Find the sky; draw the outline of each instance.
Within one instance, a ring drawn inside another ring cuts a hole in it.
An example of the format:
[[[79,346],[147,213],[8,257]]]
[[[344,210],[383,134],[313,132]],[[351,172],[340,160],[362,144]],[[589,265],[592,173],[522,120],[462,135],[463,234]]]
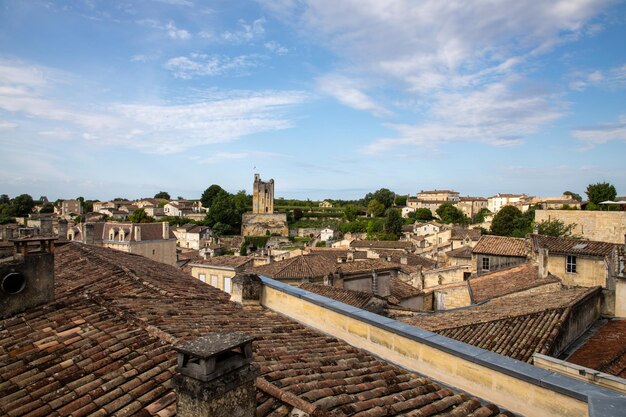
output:
[[[611,182],[621,196],[626,194],[626,2],[591,0],[442,1],[436,0],[265,0],[252,1],[146,0],[139,1],[79,0],[68,1],[0,0],[0,192],[13,196],[27,192],[35,197],[101,199],[150,197],[162,189],[175,197],[198,198],[211,183],[230,191],[251,191],[254,173],[274,179],[276,196],[307,199],[355,199],[383,187],[404,195],[432,189],[453,189],[464,195],[488,197],[497,193],[523,193],[545,197],[573,191],[583,195],[588,183]]]

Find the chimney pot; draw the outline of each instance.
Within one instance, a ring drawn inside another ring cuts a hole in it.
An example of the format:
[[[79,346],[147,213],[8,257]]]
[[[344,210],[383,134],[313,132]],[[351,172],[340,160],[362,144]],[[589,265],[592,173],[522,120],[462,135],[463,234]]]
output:
[[[262,291],[263,284],[258,275],[252,274],[236,274],[232,281],[232,287],[231,300],[241,304],[250,304],[259,305]]]
[[[240,332],[211,334],[174,347],[178,354],[177,374],[174,380],[177,393],[177,415],[181,417],[224,417],[229,416],[254,417],[256,409],[256,391],[255,382],[259,368],[252,363],[252,342],[254,338]]]

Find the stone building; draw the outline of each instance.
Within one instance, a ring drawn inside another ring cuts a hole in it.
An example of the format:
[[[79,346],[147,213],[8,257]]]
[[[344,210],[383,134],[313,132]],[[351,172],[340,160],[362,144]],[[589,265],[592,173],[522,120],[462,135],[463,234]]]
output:
[[[286,213],[274,213],[274,179],[271,179],[267,182],[262,181],[259,174],[255,174],[253,188],[253,211],[242,214],[242,236],[266,236],[271,235],[288,236],[289,234]]]

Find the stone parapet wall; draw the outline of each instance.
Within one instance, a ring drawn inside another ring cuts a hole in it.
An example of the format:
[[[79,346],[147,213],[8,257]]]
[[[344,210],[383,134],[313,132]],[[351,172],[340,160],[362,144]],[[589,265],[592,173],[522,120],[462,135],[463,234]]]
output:
[[[538,223],[542,221],[559,220],[567,224],[576,224],[573,233],[590,240],[602,241],[614,243],[624,243],[626,231],[626,212],[622,211],[594,211],[572,210],[536,210],[535,215],[535,221]]]

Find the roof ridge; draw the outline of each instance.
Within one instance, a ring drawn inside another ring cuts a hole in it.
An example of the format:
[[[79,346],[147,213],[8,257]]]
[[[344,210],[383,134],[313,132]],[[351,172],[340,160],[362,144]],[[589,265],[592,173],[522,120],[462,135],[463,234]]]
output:
[[[309,402],[289,391],[283,389],[269,382],[264,377],[258,377],[256,380],[256,387],[267,394],[300,410],[314,417],[322,417],[329,416],[332,415],[319,407]]]
[[[104,262],[117,268],[140,285],[145,287],[149,290],[158,293],[172,297],[177,297],[177,295],[171,292],[161,288],[153,284],[149,283],[142,279],[138,277],[135,273],[125,266],[112,261],[112,260],[98,253],[92,249],[86,244],[71,242],[73,245],[83,252],[87,253],[99,259]],[[141,255],[128,254],[135,256],[139,256]]]

